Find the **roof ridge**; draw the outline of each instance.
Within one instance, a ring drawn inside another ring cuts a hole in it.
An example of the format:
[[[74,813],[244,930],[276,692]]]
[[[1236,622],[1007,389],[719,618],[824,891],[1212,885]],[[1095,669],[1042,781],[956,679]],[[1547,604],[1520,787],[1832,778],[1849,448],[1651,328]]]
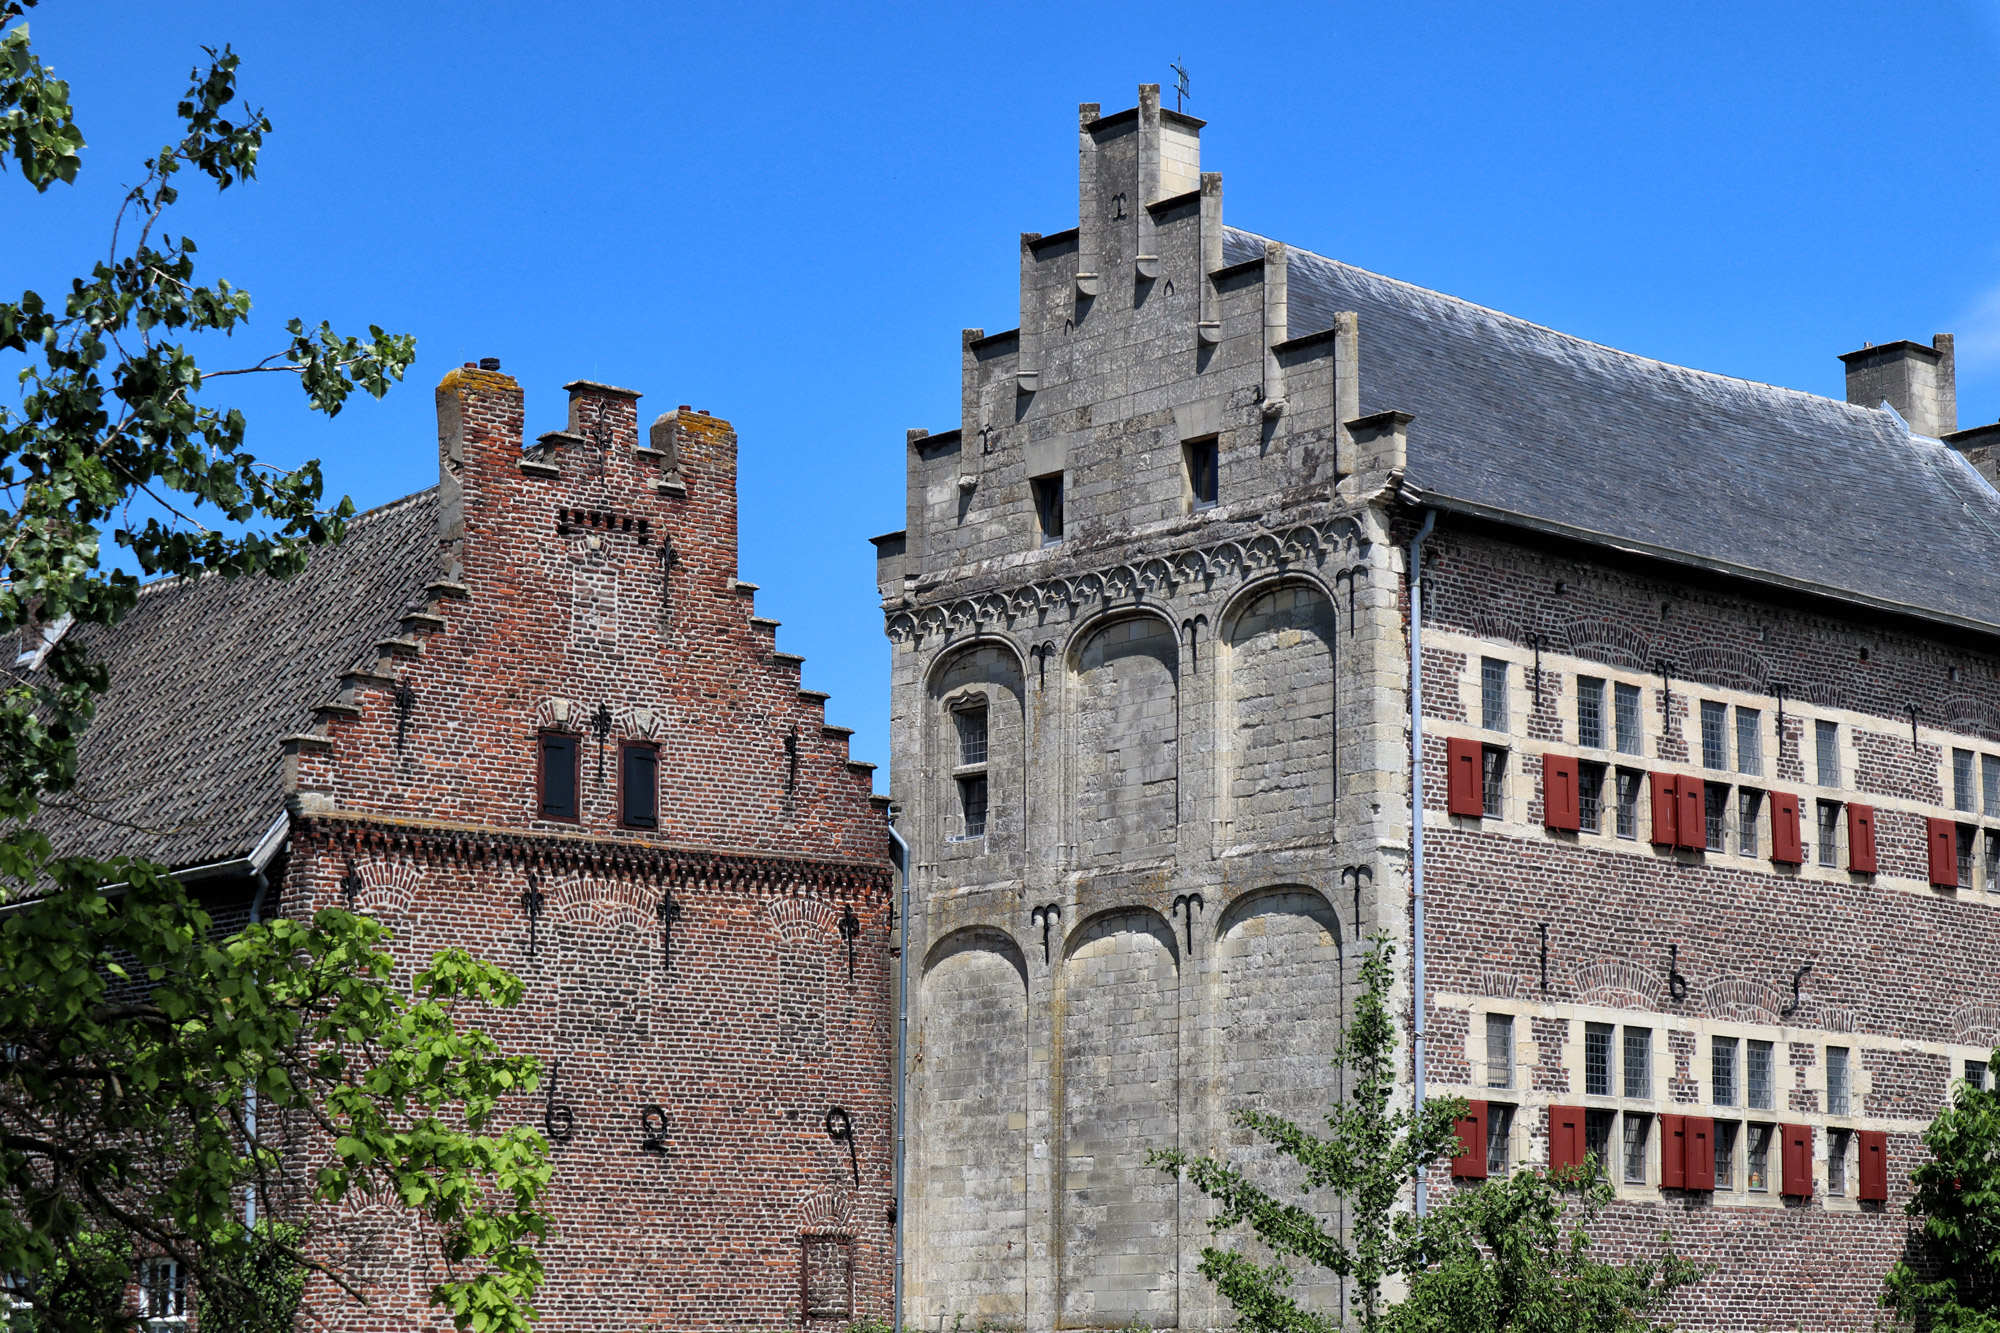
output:
[[[1871,421],[1880,410],[1789,386],[1716,372],[1638,353],[1583,337],[1490,306],[1378,272],[1284,242],[1293,253],[1364,276],[1398,288],[1428,296],[1610,355],[1731,384],[1745,385],[1825,403],[1857,413],[1869,413]],[[1233,225],[1226,229],[1263,242],[1274,239]]]

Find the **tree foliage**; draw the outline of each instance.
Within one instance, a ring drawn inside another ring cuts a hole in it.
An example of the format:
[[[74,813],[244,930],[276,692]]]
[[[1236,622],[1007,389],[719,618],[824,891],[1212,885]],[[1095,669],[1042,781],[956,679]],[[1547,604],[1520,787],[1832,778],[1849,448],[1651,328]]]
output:
[[[1650,1318],[1679,1290],[1700,1281],[1708,1270],[1678,1255],[1663,1233],[1661,1255],[1624,1264],[1606,1263],[1592,1254],[1588,1227],[1615,1195],[1610,1185],[1598,1179],[1594,1160],[1582,1168],[1562,1168],[1552,1174],[1526,1169],[1447,1196],[1411,1234],[1409,1293],[1391,1312],[1385,1326],[1393,1333],[1643,1333],[1672,1327]]]
[[[1352,1280],[1350,1303],[1365,1329],[1377,1329],[1382,1317],[1381,1287],[1386,1276],[1402,1270],[1407,1241],[1399,1236],[1394,1214],[1405,1190],[1420,1173],[1456,1146],[1454,1120],[1467,1110],[1462,1099],[1428,1101],[1420,1113],[1391,1107],[1396,1081],[1397,1027],[1389,1008],[1393,944],[1378,935],[1360,963],[1361,995],[1332,1060],[1351,1075],[1352,1095],[1327,1113],[1327,1134],[1321,1138],[1275,1115],[1238,1108],[1231,1114],[1299,1168],[1298,1193],[1330,1188],[1348,1201],[1351,1219],[1347,1238],[1326,1227],[1302,1204],[1284,1199],[1252,1183],[1240,1169],[1218,1159],[1193,1157],[1177,1151],[1151,1153],[1148,1159],[1163,1170],[1184,1171],[1188,1180],[1219,1205],[1211,1226],[1216,1233],[1246,1225],[1281,1261],[1262,1266],[1238,1250],[1205,1246],[1199,1268],[1236,1310],[1240,1327],[1253,1333],[1322,1333],[1337,1326],[1331,1319],[1302,1308],[1286,1291],[1294,1277],[1282,1260],[1292,1259]]]
[[[2000,1091],[1961,1082],[1922,1136],[1930,1157],[1912,1171],[1913,1194],[1904,1211],[1922,1223],[1910,1239],[1905,1256],[1887,1274],[1884,1302],[1902,1321],[1928,1333],[2000,1333]],[[2000,1068],[2000,1050],[1994,1051],[1992,1067]]]
[[[233,347],[251,319],[250,295],[225,280],[198,278],[195,241],[163,225],[187,179],[224,189],[253,180],[269,119],[237,100],[238,56],[207,47],[176,110],[177,134],[148,159],[109,225],[105,256],[50,300],[32,289],[0,305],[0,356],[19,360],[18,392],[0,407],[0,631],[44,646],[39,665],[0,681],[0,897],[15,899],[0,916],[0,1263],[42,1329],[109,1329],[131,1315],[95,1310],[93,1296],[135,1257],[167,1255],[183,1263],[214,1320],[247,1330],[279,1318],[300,1274],[317,1270],[354,1292],[313,1246],[309,1210],[357,1195],[390,1200],[435,1232],[451,1272],[431,1294],[462,1329],[525,1329],[542,1272],[533,1245],[545,1235],[546,1145],[533,1130],[496,1124],[501,1098],[533,1087],[534,1063],[505,1054],[472,1024],[518,998],[520,984],[501,970],[450,951],[399,985],[381,926],[341,911],[255,924],[227,939],[164,868],[125,857],[104,862],[57,853],[31,823],[42,802],[77,783],[78,743],[109,680],[69,626],[112,625],[134,605],[142,576],[286,576],[343,532],[352,504],[325,501],[318,463],[275,469],[247,451],[245,416],[210,397],[234,375],[294,374],[311,408],[333,417],[357,390],[379,398],[414,361],[414,339],[372,327],[360,338],[293,318],[267,355],[218,366],[204,356]],[[0,0],[0,162],[38,192],[76,180],[85,147],[66,85],[35,54],[24,15],[38,0]],[[287,1225],[245,1225],[246,1190],[262,1211],[302,1209]],[[119,547],[137,575],[106,563]]]

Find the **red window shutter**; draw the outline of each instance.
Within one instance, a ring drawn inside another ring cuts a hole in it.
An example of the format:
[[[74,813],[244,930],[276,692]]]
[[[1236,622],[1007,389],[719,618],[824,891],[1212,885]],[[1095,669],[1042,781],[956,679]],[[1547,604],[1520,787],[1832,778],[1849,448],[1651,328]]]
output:
[[[1653,845],[1670,847],[1678,844],[1676,779],[1670,774],[1653,773],[1649,775],[1651,793],[1653,831],[1650,839]]]
[[[1957,862],[1957,828],[1950,819],[1927,818],[1927,841],[1929,857],[1929,883],[1941,887],[1958,887]]]
[[[1789,1197],[1810,1198],[1813,1193],[1813,1166],[1812,1131],[1810,1126],[1787,1124],[1780,1127],[1783,1143],[1782,1168],[1782,1193]]]
[[[1676,782],[1678,806],[1678,847],[1695,850],[1705,849],[1706,842],[1705,782],[1697,778],[1682,775]]]
[[[1583,1108],[1551,1105],[1549,1111],[1550,1169],[1581,1166],[1586,1155],[1585,1113]]]
[[[1488,1104],[1484,1101],[1470,1101],[1468,1105],[1468,1114],[1454,1121],[1459,1141],[1459,1151],[1452,1161],[1452,1174],[1455,1178],[1482,1179],[1487,1178],[1487,1134]]]
[[[1550,753],[1543,756],[1543,791],[1545,827],[1552,830],[1576,831],[1580,828],[1577,765],[1574,757]]]
[[[1685,1188],[1694,1191],[1713,1191],[1715,1187],[1714,1154],[1714,1122],[1712,1118],[1690,1116],[1685,1118]]]
[[[1887,1136],[1885,1131],[1862,1131],[1858,1133],[1859,1155],[1859,1189],[1857,1195],[1858,1200],[1886,1202],[1888,1196],[1887,1185]]]
[[[1477,740],[1449,739],[1447,743],[1448,771],[1448,812],[1453,815],[1479,817],[1484,814],[1481,761],[1483,748]]]
[[[1660,1115],[1661,1170],[1661,1188],[1686,1189],[1686,1170],[1687,1150],[1686,1133],[1687,1117],[1680,1115]]]
[[[1773,862],[1795,865],[1802,864],[1803,858],[1798,800],[1795,794],[1772,792],[1769,798],[1771,820],[1772,846],[1770,858]]]
[[[1849,804],[1846,809],[1849,850],[1849,868],[1852,872],[1871,874],[1877,873],[1877,860],[1875,840],[1875,812],[1872,806]]]

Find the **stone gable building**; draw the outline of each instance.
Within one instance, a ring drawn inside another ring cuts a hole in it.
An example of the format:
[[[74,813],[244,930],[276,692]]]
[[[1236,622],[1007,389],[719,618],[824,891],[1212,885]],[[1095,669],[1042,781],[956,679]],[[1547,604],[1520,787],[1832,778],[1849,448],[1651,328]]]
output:
[[[1020,242],[1020,327],[963,336],[961,421],[908,437],[907,528],[875,541],[893,669],[893,792],[911,848],[908,1318],[1025,1328],[1214,1327],[1227,1317],[1194,1265],[1209,1237],[1204,1199],[1143,1163],[1153,1147],[1230,1155],[1257,1176],[1274,1163],[1228,1116],[1246,1106],[1313,1122],[1343,1089],[1326,1058],[1353,1002],[1358,953],[1378,931],[1396,940],[1411,1094],[1471,1098],[1459,1158],[1424,1183],[1425,1202],[1495,1171],[1600,1156],[1619,1196],[1605,1223],[1612,1254],[1671,1228],[1682,1251],[1719,1268],[1678,1310],[1690,1329],[1867,1329],[1908,1225],[1901,1213],[1920,1132],[1957,1078],[1982,1078],[2000,1022],[2000,499],[1990,484],[1993,427],[1957,433],[1950,338],[1850,352],[1846,402],[1673,366],[1597,345],[1223,225],[1221,177],[1199,171],[1200,123],[1142,89],[1134,110],[1081,109],[1079,224]],[[1329,1282],[1308,1297],[1331,1313],[1345,1294]],[[1342,1201],[1309,1201],[1337,1226]]]
[[[640,434],[636,392],[581,381],[568,385],[568,424],[523,450],[523,390],[492,361],[449,372],[438,389],[440,485],[366,513],[294,578],[155,583],[117,628],[89,636],[113,683],[82,748],[82,785],[48,809],[44,823],[60,852],[142,855],[178,868],[225,924],[340,905],[380,918],[412,963],[456,945],[518,973],[526,999],[494,1024],[505,1046],[543,1059],[551,1081],[512,1110],[554,1140],[548,1280],[537,1302],[547,1330],[829,1328],[888,1313],[892,1276],[892,1040],[887,969],[892,867],[868,765],[849,761],[846,729],[825,724],[825,694],[800,688],[800,657],[780,651],[737,568],[736,435],[726,421],[682,406]],[[320,1223],[371,1302],[362,1309],[317,1282],[307,1291],[324,1328],[443,1331],[426,1293],[443,1275],[436,1246],[396,1209],[361,1199]],[[294,1212],[298,1197],[267,1197],[259,1214]]]

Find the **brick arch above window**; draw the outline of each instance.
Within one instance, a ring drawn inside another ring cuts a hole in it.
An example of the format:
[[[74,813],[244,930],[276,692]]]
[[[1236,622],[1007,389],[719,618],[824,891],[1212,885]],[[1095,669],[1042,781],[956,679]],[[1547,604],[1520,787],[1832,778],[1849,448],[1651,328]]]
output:
[[[1635,671],[1651,671],[1655,654],[1652,645],[1647,638],[1629,627],[1612,621],[1587,619],[1573,622],[1566,633],[1570,652],[1575,656],[1607,665]]]
[[[1970,1045],[2000,1045],[2000,1007],[1988,1004],[1966,1004],[1953,1011],[1951,1021],[1954,1043]]]
[[[614,712],[614,733],[624,738],[657,741],[664,737],[667,725],[667,714],[665,705],[624,704]]]
[[[362,884],[355,900],[356,909],[364,913],[383,912],[407,913],[412,908],[422,875],[412,866],[402,861],[357,862],[352,868]],[[346,869],[342,866],[336,880],[336,893],[341,892],[337,880],[345,877]]]
[[[549,697],[538,701],[534,714],[533,730],[581,730],[587,719],[589,710],[572,700],[560,697]]]
[[[794,1205],[791,1215],[797,1230],[820,1235],[833,1235],[851,1238],[854,1230],[852,1200],[850,1192],[831,1190],[822,1190],[807,1194]]]
[[[1620,1008],[1659,1009],[1664,991],[1664,958],[1658,968],[1651,969],[1627,959],[1608,959],[1582,966],[1574,975],[1575,996],[1578,1003]]]
[[[1760,693],[1768,691],[1771,672],[1769,664],[1758,655],[1736,648],[1710,645],[1696,647],[1688,650],[1681,664],[1681,673],[1687,679],[1721,688]]]
[[[841,914],[838,907],[821,899],[798,896],[772,898],[765,906],[766,926],[785,943],[804,944],[829,938],[836,933]]]
[[[1723,977],[1709,981],[1697,991],[1703,1011],[1711,1017],[1739,1022],[1772,1023],[1779,1021],[1781,1011],[1789,1001],[1789,993],[1766,981],[1739,977]]]

